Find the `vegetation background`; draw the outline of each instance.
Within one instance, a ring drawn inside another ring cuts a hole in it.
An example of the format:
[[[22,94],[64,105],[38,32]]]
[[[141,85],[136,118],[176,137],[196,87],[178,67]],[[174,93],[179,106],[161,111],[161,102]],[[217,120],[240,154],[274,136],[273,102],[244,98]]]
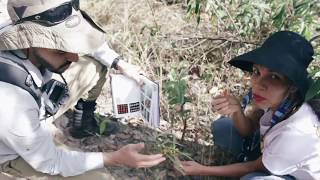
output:
[[[313,97],[318,95],[320,91],[320,83],[318,79],[320,75],[319,57],[320,53],[320,38],[316,39],[320,34],[320,1],[315,0],[156,0],[89,0],[80,1],[81,5],[103,28],[107,33],[110,46],[125,57],[130,62],[139,66],[145,71],[147,76],[159,83],[161,90],[161,125],[159,129],[151,129],[145,126],[141,120],[133,118],[121,119],[121,132],[107,137],[98,135],[80,140],[76,140],[64,135],[60,139],[69,145],[88,151],[112,151],[128,143],[145,142],[148,147],[145,153],[162,152],[167,155],[168,161],[160,166],[148,169],[108,168],[109,172],[117,179],[175,179],[179,178],[172,172],[173,165],[178,165],[177,157],[184,159],[190,157],[203,164],[212,165],[218,165],[232,162],[232,156],[216,148],[212,139],[211,130],[211,122],[220,116],[211,110],[210,102],[211,98],[226,91],[231,94],[241,99],[249,86],[248,75],[239,70],[229,66],[227,61],[242,53],[259,46],[271,33],[280,30],[291,30],[303,34],[307,39],[311,40],[316,50],[315,60],[309,69],[311,77],[315,80],[308,97]],[[108,81],[98,101],[99,105],[97,112],[102,116],[108,116],[112,114],[110,90]],[[0,18],[5,17],[5,6],[6,0],[0,0]],[[180,179],[228,179],[217,177],[180,177]],[[62,130],[66,127],[68,116],[63,116],[60,121]]]

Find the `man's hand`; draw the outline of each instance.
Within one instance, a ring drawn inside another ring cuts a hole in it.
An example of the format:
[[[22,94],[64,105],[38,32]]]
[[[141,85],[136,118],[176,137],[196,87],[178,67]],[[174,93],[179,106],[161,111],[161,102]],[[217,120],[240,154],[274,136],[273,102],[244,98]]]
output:
[[[128,77],[134,80],[140,85],[144,84],[143,83],[142,79],[140,78],[143,73],[140,67],[135,65],[130,64],[124,61],[120,60],[117,65],[118,70],[123,74]]]
[[[147,155],[141,154],[139,152],[144,149],[144,143],[141,143],[137,144],[130,144],[123,147],[117,151],[110,153],[104,153],[104,162],[105,166],[124,166],[138,168],[143,168],[155,166],[165,160],[165,156],[164,158],[162,154],[151,155]]]

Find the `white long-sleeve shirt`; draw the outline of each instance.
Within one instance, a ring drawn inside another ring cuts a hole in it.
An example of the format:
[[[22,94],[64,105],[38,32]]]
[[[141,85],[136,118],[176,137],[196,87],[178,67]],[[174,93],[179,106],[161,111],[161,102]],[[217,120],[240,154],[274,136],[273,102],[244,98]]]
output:
[[[63,176],[74,176],[93,169],[101,168],[104,166],[102,153],[98,152],[88,152],[90,153],[72,151],[61,149],[55,146],[52,136],[44,121],[40,121],[41,111],[32,96],[26,91],[19,87],[0,81],[0,155],[0,164],[10,160],[12,160],[20,156],[37,171],[53,175],[60,174]],[[37,86],[41,86],[45,79],[38,69],[28,60],[20,60],[30,73]],[[11,56],[12,61],[17,60],[17,57]]]

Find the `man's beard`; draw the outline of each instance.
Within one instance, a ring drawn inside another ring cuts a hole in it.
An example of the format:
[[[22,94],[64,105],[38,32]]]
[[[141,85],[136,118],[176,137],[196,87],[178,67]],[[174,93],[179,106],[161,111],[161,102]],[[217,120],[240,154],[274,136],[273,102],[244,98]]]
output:
[[[40,65],[40,70],[44,68],[45,68],[52,72],[60,74],[63,73],[72,62],[68,61],[57,68],[55,68],[49,63],[48,62],[48,61],[39,54],[37,50],[33,51],[34,54],[33,55],[35,59],[39,62],[41,66]]]

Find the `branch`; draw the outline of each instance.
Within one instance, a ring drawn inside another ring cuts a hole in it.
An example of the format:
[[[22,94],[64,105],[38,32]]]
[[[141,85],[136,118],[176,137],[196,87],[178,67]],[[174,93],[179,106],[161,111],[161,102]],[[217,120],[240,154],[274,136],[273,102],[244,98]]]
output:
[[[320,35],[318,35],[314,37],[309,40],[309,42],[311,42],[319,38],[320,38]]]
[[[257,46],[258,46],[261,44],[257,42],[254,42],[238,40],[226,37],[183,37],[177,40],[183,41],[181,40],[197,39],[202,40],[219,41],[229,42],[234,43],[238,43],[251,44]],[[168,36],[162,36],[165,38],[171,38]]]
[[[215,38],[207,37],[194,37],[191,39],[204,39],[212,41],[226,41],[224,42],[228,41],[226,42],[239,43],[250,44],[254,45],[259,46],[260,44],[256,42],[244,41],[240,40],[236,40],[228,38],[219,37]]]

